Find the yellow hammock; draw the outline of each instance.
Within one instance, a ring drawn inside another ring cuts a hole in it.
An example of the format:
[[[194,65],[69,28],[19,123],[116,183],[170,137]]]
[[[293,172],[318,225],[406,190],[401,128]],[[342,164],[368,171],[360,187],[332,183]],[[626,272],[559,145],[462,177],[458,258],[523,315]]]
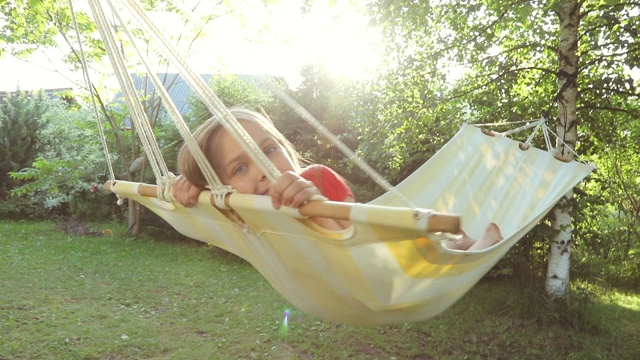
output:
[[[419,207],[459,214],[466,231],[471,237],[480,238],[487,224],[492,220],[500,226],[505,239],[491,248],[477,252],[454,251],[445,248],[426,231],[428,218],[415,219],[412,209],[397,207],[395,196],[385,195],[367,204],[343,205],[350,208],[351,229],[340,232],[330,232],[319,228],[309,221],[296,219],[287,212],[274,210],[268,197],[233,193],[229,197],[230,206],[246,221],[247,227],[240,227],[211,205],[210,192],[203,192],[195,208],[185,208],[176,203],[171,204],[154,198],[155,186],[120,181],[107,185],[113,192],[141,203],[163,218],[182,234],[227,250],[247,260],[267,279],[274,288],[299,309],[323,319],[339,323],[363,325],[391,324],[425,320],[442,312],[462,296],[525,234],[548,212],[559,199],[592,171],[594,167],[577,162],[566,163],[555,159],[551,153],[534,148],[524,151],[519,148],[520,143],[501,136],[488,136],[475,127],[467,125],[425,164],[396,187]],[[448,227],[449,218],[444,216],[438,226]]]
[[[560,198],[593,170],[591,166],[576,162],[566,163],[555,159],[552,153],[533,148],[521,150],[518,142],[499,135],[489,136],[473,126],[466,126],[421,168],[390,192],[367,204],[312,202],[299,210],[302,214],[346,218],[352,221],[352,228],[338,232],[323,230],[305,218],[293,216],[291,211],[273,210],[269,197],[233,193],[226,196],[227,203],[245,222],[240,226],[211,204],[213,196],[208,192],[201,193],[197,207],[185,208],[166,197],[172,175],[167,170],[125,67],[123,59],[101,5],[107,3],[126,31],[125,26],[111,0],[88,0],[117,75],[150,164],[162,186],[159,200],[156,186],[112,180],[104,186],[122,197],[137,201],[155,212],[183,234],[227,250],[247,260],[289,301],[305,312],[333,322],[362,325],[392,324],[425,320],[440,313],[461,297],[528,231],[547,213]],[[128,8],[150,34],[160,40],[163,50],[211,111],[222,119],[227,130],[241,138],[244,131],[199,76],[189,69],[176,51],[170,48],[134,0],[121,0],[122,6]],[[447,250],[438,240],[442,232],[458,232],[461,220],[470,237],[480,238],[488,222],[498,223],[505,239],[491,248],[477,252]],[[182,120],[152,73],[148,71],[160,96],[174,119]],[[182,122],[175,121],[192,153],[199,151]],[[271,176],[268,159],[260,162],[261,152],[258,148],[253,155]],[[406,207],[396,192],[411,200],[417,207]],[[220,184],[214,173],[207,182]],[[250,155],[252,144],[243,144]],[[86,81],[90,83],[84,63]]]

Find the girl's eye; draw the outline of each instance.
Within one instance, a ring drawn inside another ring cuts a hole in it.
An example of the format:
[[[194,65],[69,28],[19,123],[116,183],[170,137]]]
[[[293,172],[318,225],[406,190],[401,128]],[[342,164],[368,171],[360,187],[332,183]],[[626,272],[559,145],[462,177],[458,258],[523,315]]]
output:
[[[236,166],[233,170],[232,175],[241,174],[247,171],[248,167],[246,166],[248,165],[243,164]]]
[[[275,146],[270,146],[264,149],[264,153],[265,155],[269,155],[277,151],[279,149]]]

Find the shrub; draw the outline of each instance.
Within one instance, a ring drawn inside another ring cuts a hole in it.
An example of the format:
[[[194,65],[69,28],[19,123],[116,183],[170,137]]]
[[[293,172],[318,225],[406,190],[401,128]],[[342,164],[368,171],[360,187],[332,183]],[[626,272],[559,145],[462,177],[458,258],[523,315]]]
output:
[[[33,163],[31,168],[26,168],[12,174],[12,178],[22,180],[25,184],[10,191],[13,196],[28,195],[32,202],[41,208],[56,215],[73,215],[74,217],[93,218],[104,215],[104,208],[111,209],[106,196],[92,195],[92,186],[103,183],[107,179],[104,155],[92,113],[86,110],[68,110],[61,101],[52,101],[50,110],[43,115],[48,124],[42,131],[38,143],[39,148],[38,157]]]
[[[48,120],[42,116],[47,110],[47,102],[43,92],[35,93],[18,91],[9,94],[0,104],[0,190],[7,190],[18,184],[6,175],[10,172],[19,170],[29,165],[37,155],[39,145],[38,139]]]

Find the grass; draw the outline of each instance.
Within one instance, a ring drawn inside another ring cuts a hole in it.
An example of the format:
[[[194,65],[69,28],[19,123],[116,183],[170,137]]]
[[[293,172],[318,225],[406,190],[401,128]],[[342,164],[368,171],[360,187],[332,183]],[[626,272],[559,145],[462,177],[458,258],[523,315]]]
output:
[[[584,327],[569,323],[534,321],[513,303],[523,304],[522,296],[513,285],[493,281],[480,283],[448,311],[429,321],[398,326],[354,327],[320,321],[294,309],[246,262],[223,251],[155,229],[147,229],[141,238],[125,237],[123,228],[112,224],[96,224],[99,230],[111,228],[114,235],[75,237],[60,230],[51,222],[0,222],[0,359],[389,359],[635,359],[640,352],[640,295],[618,292],[584,283],[576,294],[585,294],[576,313]],[[282,331],[284,309],[292,309],[287,331]]]

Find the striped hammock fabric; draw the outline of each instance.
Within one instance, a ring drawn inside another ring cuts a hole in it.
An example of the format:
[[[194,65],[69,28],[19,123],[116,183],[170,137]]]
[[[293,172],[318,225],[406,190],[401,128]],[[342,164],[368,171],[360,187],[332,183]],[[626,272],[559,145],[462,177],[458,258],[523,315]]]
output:
[[[242,257],[256,268],[278,292],[302,311],[332,322],[357,325],[394,324],[421,321],[439,314],[459,299],[523,236],[550,210],[559,199],[592,171],[594,167],[577,162],[566,163],[555,159],[551,153],[533,148],[523,151],[516,141],[500,136],[489,136],[473,126],[466,125],[438,153],[396,188],[419,207],[459,215],[464,229],[472,238],[480,238],[489,222],[497,222],[505,239],[491,248],[477,252],[448,250],[438,240],[438,234],[424,231],[428,217],[416,217],[414,209],[406,208],[391,194],[386,194],[367,204],[356,204],[351,207],[350,216],[353,226],[341,232],[331,232],[320,228],[310,221],[292,216],[290,212],[273,209],[269,197],[234,193],[230,195],[230,205],[244,222],[241,226],[212,206],[209,192],[201,193],[198,206],[187,208],[140,194],[143,184],[120,181],[106,184],[116,194],[139,202],[159,215],[184,235],[216,246]]]

